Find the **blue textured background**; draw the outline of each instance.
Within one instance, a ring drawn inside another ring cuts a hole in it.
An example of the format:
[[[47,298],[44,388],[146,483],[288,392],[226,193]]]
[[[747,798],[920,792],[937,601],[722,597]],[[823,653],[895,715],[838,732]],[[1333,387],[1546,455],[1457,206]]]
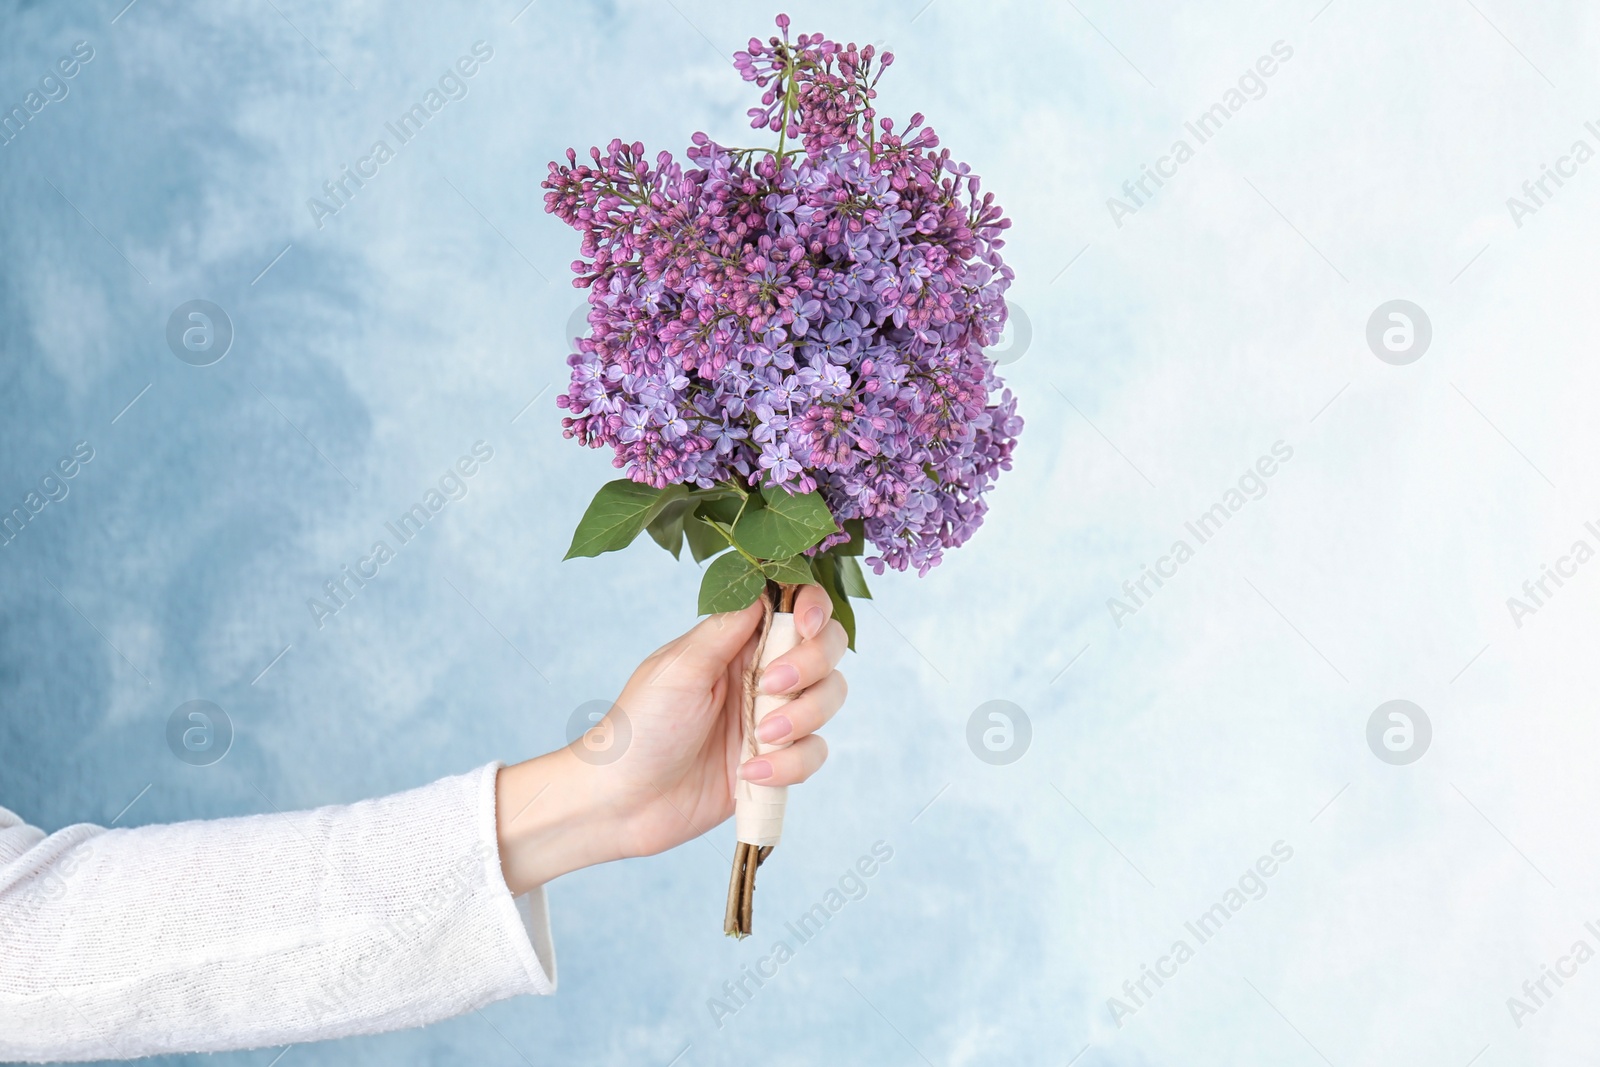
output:
[[[730,830],[659,858],[579,872],[552,887],[562,989],[418,1031],[291,1049],[280,1063],[1147,1063],[1557,1063],[1588,1049],[1600,980],[1585,974],[1518,1028],[1505,1003],[1600,915],[1600,846],[1576,813],[1594,812],[1594,577],[1585,571],[1518,628],[1504,603],[1600,516],[1593,480],[1595,163],[1518,226],[1505,205],[1594,118],[1596,15],[1584,6],[1439,3],[1012,4],[910,1],[792,7],[797,27],[895,50],[881,104],[897,117],[918,109],[1009,209],[1015,299],[1033,330],[1007,371],[1029,425],[983,531],[930,576],[876,580],[827,772],[794,796],[785,844],[762,875],[757,937],[736,945],[719,933]],[[557,746],[574,707],[613,694],[640,657],[691,622],[697,573],[647,545],[598,561],[559,562],[572,525],[610,464],[558,434],[574,236],[541,212],[546,160],[616,135],[679,152],[696,129],[738,142],[752,95],[727,58],[772,12],[707,0],[423,6],[115,3],[3,6],[0,103],[14,105],[80,40],[95,56],[0,153],[0,505],[10,509],[80,440],[95,457],[0,555],[0,801],[47,830],[82,820],[134,824],[344,802]],[[495,450],[469,489],[320,630],[305,605],[479,439]],[[879,839],[894,860],[735,1017],[716,1026],[707,1004]],[[1119,627],[1106,603],[1280,439],[1295,455],[1171,581]],[[306,205],[479,40],[494,57],[339,213],[316,226]],[[1294,855],[1213,941],[1119,1027],[1108,1003],[1280,839]],[[1279,40],[1293,57],[1133,215],[1106,206]],[[206,769],[174,760],[162,735],[171,710],[192,698],[219,703],[238,729],[231,753]],[[1397,296],[1420,302],[1434,322],[1433,348],[1408,368],[1380,363],[1363,338],[1372,309]],[[1396,696],[1417,701],[1433,719],[1433,748],[1409,768],[1384,765],[1365,746],[1367,716]],[[209,368],[179,362],[163,339],[171,311],[197,297],[221,305],[238,331],[230,353]],[[1014,700],[1032,718],[1032,746],[1019,763],[989,767],[966,748],[967,716],[989,699]],[[204,1061],[267,1064],[266,1049]]]

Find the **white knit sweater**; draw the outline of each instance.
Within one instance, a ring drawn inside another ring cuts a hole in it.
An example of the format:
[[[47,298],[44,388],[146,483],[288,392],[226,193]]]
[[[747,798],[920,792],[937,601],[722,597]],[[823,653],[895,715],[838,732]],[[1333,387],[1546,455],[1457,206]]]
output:
[[[543,889],[513,900],[501,873],[496,842],[495,764],[390,797],[309,811],[109,830],[80,824],[47,836],[0,807],[0,1061],[86,1060],[273,1046],[423,1025],[517,994],[554,992],[556,974]]]

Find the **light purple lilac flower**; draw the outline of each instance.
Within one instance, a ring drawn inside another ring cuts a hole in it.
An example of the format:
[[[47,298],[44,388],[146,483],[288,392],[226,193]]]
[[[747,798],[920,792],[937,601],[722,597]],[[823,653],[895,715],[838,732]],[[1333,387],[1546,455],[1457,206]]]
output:
[[[804,34],[790,42],[787,16],[778,16],[782,36],[752,41],[734,60],[744,78],[764,90],[751,127],[779,133],[780,147],[737,150],[695,133],[685,167],[663,151],[651,163],[642,144],[614,141],[581,164],[571,149],[544,181],[546,208],[582,234],[574,286],[589,289],[591,336],[579,340],[568,391],[559,397],[565,436],[614,449],[614,463],[642,484],[710,486],[731,479],[803,493],[818,489],[837,520],[861,519],[876,554],[868,565],[925,572],[975,531],[986,513],[985,492],[1010,462],[1023,421],[983,347],[996,343],[1008,314],[1004,295],[1014,275],[999,254],[1009,222],[966,165],[953,160],[918,113],[901,129],[875,112],[876,83],[893,56]],[[840,532],[812,549],[819,552],[846,539]]]

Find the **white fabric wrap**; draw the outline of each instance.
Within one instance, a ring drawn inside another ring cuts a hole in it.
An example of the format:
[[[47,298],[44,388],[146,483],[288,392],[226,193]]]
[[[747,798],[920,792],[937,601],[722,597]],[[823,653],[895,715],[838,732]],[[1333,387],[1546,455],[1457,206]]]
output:
[[[781,837],[788,787],[760,785],[742,779],[737,782],[735,795],[736,840],[759,846],[775,846]],[[772,661],[795,647],[799,642],[793,613],[773,613],[759,665],[757,680]],[[790,697],[763,694],[758,690],[754,707],[754,721],[758,725],[770,714],[788,701]],[[761,743],[753,737],[745,737],[747,758],[753,758],[788,747],[787,741],[776,744]]]

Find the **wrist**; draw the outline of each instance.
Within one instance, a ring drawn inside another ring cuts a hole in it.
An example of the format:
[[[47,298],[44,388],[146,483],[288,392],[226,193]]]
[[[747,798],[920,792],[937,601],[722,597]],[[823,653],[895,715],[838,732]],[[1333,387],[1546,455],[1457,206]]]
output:
[[[605,787],[605,777],[564,748],[499,770],[496,782],[496,826],[502,873],[513,895],[521,895],[568,872],[622,857],[615,806]]]

